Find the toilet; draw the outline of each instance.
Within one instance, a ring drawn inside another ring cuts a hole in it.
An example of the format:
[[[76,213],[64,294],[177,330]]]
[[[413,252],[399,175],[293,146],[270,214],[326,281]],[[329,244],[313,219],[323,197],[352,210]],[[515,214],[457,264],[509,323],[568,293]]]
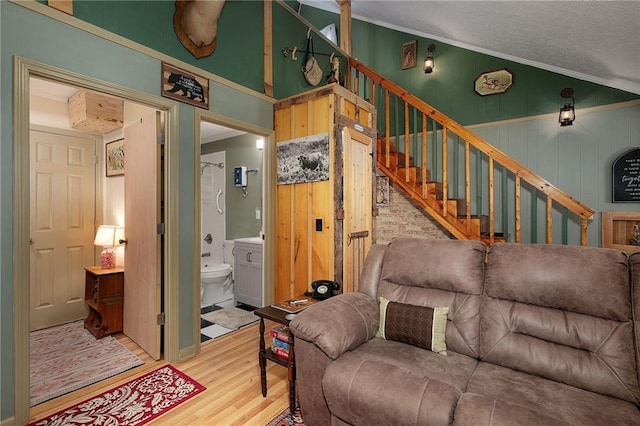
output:
[[[232,268],[233,260],[233,246],[234,242],[231,240],[225,240],[223,247],[223,259],[224,263],[215,263],[209,260],[203,259],[201,263],[201,305],[206,306],[227,301],[233,298],[233,272]]]

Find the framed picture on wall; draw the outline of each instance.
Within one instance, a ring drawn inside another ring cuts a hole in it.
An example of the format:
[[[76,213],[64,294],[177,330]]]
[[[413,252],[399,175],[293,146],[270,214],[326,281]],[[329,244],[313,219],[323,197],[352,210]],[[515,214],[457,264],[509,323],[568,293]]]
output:
[[[403,70],[411,68],[416,67],[417,63],[417,40],[413,40],[413,41],[402,44],[402,55],[401,62]]]
[[[111,177],[120,175],[124,175],[125,169],[125,154],[124,139],[120,139],[115,141],[110,142],[105,145],[105,162],[106,176]]]
[[[514,78],[512,73],[506,69],[501,69],[497,70],[482,73],[474,80],[474,91],[481,96],[484,96],[503,93],[509,89],[512,86]]]

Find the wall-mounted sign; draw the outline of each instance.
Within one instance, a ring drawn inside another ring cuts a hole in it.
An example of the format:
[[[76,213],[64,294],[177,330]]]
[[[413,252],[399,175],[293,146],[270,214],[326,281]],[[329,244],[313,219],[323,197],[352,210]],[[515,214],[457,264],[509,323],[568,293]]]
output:
[[[163,62],[162,65],[162,96],[205,109],[209,109],[209,90],[208,79],[189,72]]]
[[[482,96],[502,93],[509,89],[513,83],[513,74],[506,69],[501,69],[499,70],[491,71],[480,74],[474,81],[474,88],[475,92]]]
[[[612,187],[613,191],[612,198],[612,202],[640,202],[640,148],[634,148],[617,158],[614,162],[612,168]]]

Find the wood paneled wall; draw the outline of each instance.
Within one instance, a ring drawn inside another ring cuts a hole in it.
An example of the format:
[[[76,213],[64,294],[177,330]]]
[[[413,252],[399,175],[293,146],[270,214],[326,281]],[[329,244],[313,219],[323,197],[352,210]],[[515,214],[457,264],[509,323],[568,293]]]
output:
[[[340,129],[358,124],[371,136],[375,135],[375,130],[371,128],[376,111],[370,104],[337,85],[330,85],[278,102],[274,107],[275,143],[322,133],[329,133],[329,181],[276,185],[276,235],[275,300],[279,301],[298,296],[311,289],[311,281],[323,279],[342,281],[342,221],[344,216],[342,202],[342,145]],[[322,231],[316,231],[316,219],[322,219]]]

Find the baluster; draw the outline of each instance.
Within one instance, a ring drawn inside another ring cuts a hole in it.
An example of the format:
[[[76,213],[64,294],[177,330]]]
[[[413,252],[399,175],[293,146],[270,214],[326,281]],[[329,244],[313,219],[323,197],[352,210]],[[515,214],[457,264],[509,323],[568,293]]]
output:
[[[405,143],[405,160],[404,164],[405,170],[405,182],[409,182],[409,174],[410,158],[409,135],[410,131],[409,130],[409,106],[407,102],[404,102],[404,116],[405,120],[404,131],[405,135],[404,139]]]
[[[515,243],[521,243],[521,185],[520,176],[516,175],[515,178]]]
[[[488,173],[489,173],[489,221],[489,239],[490,243],[494,243],[494,224],[495,217],[494,193],[494,162],[493,158],[489,157],[488,167],[489,167]]]
[[[468,141],[465,141],[465,199],[466,209],[467,231],[470,235],[471,232],[471,187],[470,152],[470,145]]]
[[[552,201],[551,197],[547,195],[546,198],[546,244],[552,244],[553,240],[552,229]]]
[[[443,196],[443,216],[447,217],[448,211],[448,152],[447,128],[443,127],[442,132],[442,174]]]
[[[426,183],[427,181],[426,177],[427,171],[427,117],[423,112],[422,117],[422,179],[422,197],[425,198],[427,197],[427,187]]]
[[[390,169],[390,103],[389,90],[385,90],[385,121],[386,119],[385,129],[386,137],[385,135],[386,155],[386,167]]]

